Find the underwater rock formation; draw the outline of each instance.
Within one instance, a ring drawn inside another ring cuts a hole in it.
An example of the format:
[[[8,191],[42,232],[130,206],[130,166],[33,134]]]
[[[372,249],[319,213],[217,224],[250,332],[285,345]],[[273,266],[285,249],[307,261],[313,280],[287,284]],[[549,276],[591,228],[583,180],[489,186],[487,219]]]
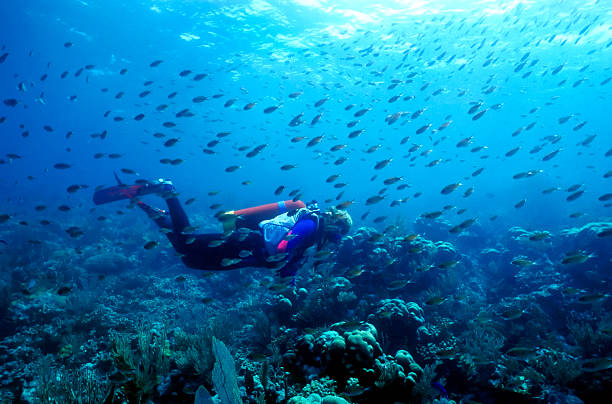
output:
[[[408,352],[403,350],[398,351],[395,357],[384,354],[378,340],[378,332],[372,324],[364,322],[356,324],[343,322],[334,324],[329,331],[319,331],[300,336],[294,345],[283,356],[283,364],[292,377],[302,381],[313,378],[330,377],[337,383],[339,391],[350,390],[352,396],[394,393],[398,397],[409,392],[416,382],[421,371]]]
[[[110,275],[108,274],[120,274],[124,271],[133,267],[132,261],[123,255],[118,253],[110,252],[106,252],[88,257],[82,266],[88,271],[98,274]]]
[[[378,304],[375,313],[368,316],[368,322],[376,325],[377,329],[381,331],[385,336],[390,347],[406,347],[412,351],[416,348],[418,328],[424,324],[424,313],[421,307],[417,304],[413,302],[406,302],[400,299],[383,299]]]

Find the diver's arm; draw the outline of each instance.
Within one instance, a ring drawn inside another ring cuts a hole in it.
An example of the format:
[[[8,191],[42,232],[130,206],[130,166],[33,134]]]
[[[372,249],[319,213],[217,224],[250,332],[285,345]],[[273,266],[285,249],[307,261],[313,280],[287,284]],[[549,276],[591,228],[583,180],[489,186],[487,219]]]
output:
[[[298,263],[301,258],[303,252],[308,246],[306,241],[316,232],[316,222],[310,218],[306,218],[301,220],[300,220],[294,225],[285,238],[277,245],[277,250],[280,254],[284,252],[288,254],[288,261],[279,271],[280,277],[285,277],[294,276],[298,268]]]
[[[280,253],[285,252],[291,254],[291,252],[296,250],[305,240],[315,233],[316,229],[316,222],[310,218],[304,218],[306,219],[299,220],[291,229],[285,237],[277,246],[277,252]]]

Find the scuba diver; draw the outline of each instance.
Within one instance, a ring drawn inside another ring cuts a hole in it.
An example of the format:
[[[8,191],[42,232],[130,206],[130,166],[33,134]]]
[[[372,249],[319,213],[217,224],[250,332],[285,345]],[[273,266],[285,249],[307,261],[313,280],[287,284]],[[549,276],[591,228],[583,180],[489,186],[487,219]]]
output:
[[[342,236],[348,234],[353,222],[348,212],[332,207],[322,213],[315,202],[308,205],[301,201],[288,200],[235,211],[228,211],[217,216],[223,223],[225,233],[194,234],[188,218],[177,197],[177,193],[171,181],[161,179],[154,183],[147,182],[130,186],[123,184],[115,174],[119,185],[95,191],[94,203],[98,205],[129,198],[150,217],[166,235],[186,266],[196,269],[209,270],[227,270],[246,267],[260,267],[277,268],[281,277],[294,276],[307,248],[316,245],[318,249],[329,243],[338,243]],[[167,211],[153,207],[137,199],[148,194],[160,194],[166,201]]]

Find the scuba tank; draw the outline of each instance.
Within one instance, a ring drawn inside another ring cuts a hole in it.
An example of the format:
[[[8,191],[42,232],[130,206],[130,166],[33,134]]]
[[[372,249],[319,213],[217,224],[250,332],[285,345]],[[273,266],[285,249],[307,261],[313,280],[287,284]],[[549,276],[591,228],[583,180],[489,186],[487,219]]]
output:
[[[224,232],[228,233],[240,227],[244,227],[252,229],[257,229],[260,222],[269,219],[287,212],[294,211],[306,207],[305,203],[300,200],[295,201],[291,200],[281,201],[238,210],[234,210],[222,213],[219,217],[223,224]]]

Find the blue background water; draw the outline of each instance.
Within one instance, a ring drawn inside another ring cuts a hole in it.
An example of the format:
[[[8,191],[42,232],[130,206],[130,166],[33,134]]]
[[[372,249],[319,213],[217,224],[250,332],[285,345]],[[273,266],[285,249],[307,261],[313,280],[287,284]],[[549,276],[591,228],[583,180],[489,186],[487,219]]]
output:
[[[196,1],[26,1],[1,4],[1,41],[9,55],[0,67],[2,99],[15,98],[21,102],[14,108],[1,104],[2,153],[16,153],[24,158],[1,166],[2,211],[24,220],[56,217],[56,205],[68,204],[74,208],[62,224],[91,225],[98,213],[115,212],[117,205],[100,208],[90,215],[92,189],[99,184],[113,185],[112,171],[130,167],[144,178],[171,178],[184,197],[198,198],[190,212],[206,212],[210,204],[219,202],[228,210],[277,200],[273,190],[285,184],[284,199],[290,190],[299,189],[305,200],[356,201],[350,208],[357,225],[370,225],[377,216],[388,216],[378,227],[383,228],[398,218],[408,223],[422,213],[452,205],[469,210],[460,217],[452,209],[443,216],[454,225],[472,216],[485,226],[559,229],[609,217],[609,210],[597,198],[610,190],[610,180],[603,177],[612,166],[604,155],[612,146],[608,120],[611,83],[599,84],[611,76],[610,2],[547,1],[534,4],[519,2],[369,2],[281,1],[210,2]],[[411,187],[400,191],[391,185],[380,204],[366,206],[364,201],[384,187],[383,179],[400,175]],[[488,111],[475,122],[467,112],[473,101],[483,101]],[[218,132],[230,132],[209,156],[201,151]],[[581,183],[585,194],[573,202],[566,201],[567,187]],[[334,173],[348,186],[338,190],[324,180]],[[465,184],[449,195],[439,194],[444,185],[459,182]],[[543,169],[541,174],[514,181],[514,173]],[[254,145],[268,145],[255,159],[244,156]],[[385,117],[398,111],[410,112],[389,126]],[[97,152],[123,154],[120,159],[92,158]],[[161,165],[162,158],[184,158],[179,166]],[[91,186],[69,195],[65,189],[73,183]],[[289,128],[289,120],[303,112],[303,125]],[[563,139],[552,146],[542,138],[558,133]],[[175,114],[188,107],[196,116],[176,119]],[[456,143],[469,136],[475,137],[469,147],[457,148]],[[543,162],[541,157],[559,148],[563,148],[553,160]],[[307,142],[318,135],[326,135],[319,144],[307,148]],[[89,63],[96,66],[75,78],[75,71]],[[374,170],[377,161],[393,158],[386,168]],[[386,101],[396,94],[416,97],[411,100]],[[453,123],[445,130],[433,133],[449,116]],[[513,137],[513,131],[534,122],[536,126]],[[164,140],[180,137],[175,147],[163,147]],[[366,129],[356,140],[347,136],[354,129]],[[59,171],[52,166],[62,161],[73,168]],[[391,200],[408,197],[409,201],[390,208]],[[359,119],[352,116],[360,108],[372,109]],[[526,65],[518,72],[513,71],[527,52]],[[544,196],[541,191],[552,186],[563,189]],[[414,131],[430,122],[433,127],[419,135]],[[504,157],[507,150],[522,146],[514,157]],[[424,107],[426,112],[412,121],[409,115]],[[264,107],[283,105],[273,113],[263,114]],[[598,135],[588,146],[577,145],[591,135]],[[125,217],[112,219],[118,227],[131,220]],[[378,143],[382,147],[370,155],[363,151]],[[461,196],[471,185],[476,190],[468,199]],[[328,151],[336,144],[349,145],[339,152]],[[310,122],[321,111],[322,121],[311,127]],[[349,158],[343,165],[332,164],[341,155]],[[285,163],[298,165],[291,171],[279,170]],[[34,205],[48,205],[46,212],[34,212]],[[330,99],[318,109],[313,104],[326,96]],[[444,161],[432,168],[425,165],[436,158]],[[230,165],[242,166],[235,173],[224,172]],[[194,104],[192,98],[203,95],[210,99]],[[196,73],[208,74],[202,81],[192,81]],[[170,130],[161,125],[168,120],[178,125]],[[16,88],[23,80],[29,88],[25,93]],[[349,130],[345,123],[356,119],[361,122]],[[160,103],[169,105],[163,113],[154,110]],[[414,143],[423,145],[417,152],[407,152]],[[558,118],[572,114],[566,124],[558,124]],[[394,78],[401,81],[395,89],[387,89]],[[300,98],[287,97],[293,91],[304,91]],[[483,173],[474,179],[470,174],[482,166]],[[252,110],[242,110],[248,102],[258,102]],[[544,145],[540,153],[528,153],[536,145]],[[527,202],[521,210],[513,206],[524,198]],[[234,106],[223,108],[225,101],[236,98]],[[105,140],[89,135],[107,131]],[[305,141],[292,143],[294,136],[307,136]],[[563,63],[563,69],[554,76],[550,71]],[[488,146],[484,151],[469,152],[475,146]],[[132,118],[141,112],[147,116],[140,122]],[[584,120],[587,124],[576,132],[572,128]],[[179,71],[193,70],[188,77],[179,77]],[[585,213],[578,219],[567,217],[574,212]],[[44,91],[44,105],[34,101]],[[146,89],[152,93],[142,99],[138,94]],[[155,131],[165,133],[165,139],[152,136]],[[164,60],[158,67],[149,67],[154,60]],[[215,197],[206,195],[211,190],[222,191]],[[121,174],[125,182],[133,181],[132,176]],[[499,111],[490,107],[497,103],[504,103]],[[365,221],[358,218],[371,209]],[[489,95],[482,91],[497,86]],[[126,119],[114,123],[116,115]]]

